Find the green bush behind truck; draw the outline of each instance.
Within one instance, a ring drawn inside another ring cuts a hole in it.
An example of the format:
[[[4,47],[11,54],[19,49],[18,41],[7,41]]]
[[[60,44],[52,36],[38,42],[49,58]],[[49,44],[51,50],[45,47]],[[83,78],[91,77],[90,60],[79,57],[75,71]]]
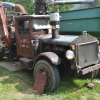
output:
[[[61,18],[60,25],[60,34],[69,35],[67,34],[72,35],[79,35],[83,32],[81,31],[86,31],[90,34],[96,37],[100,40],[100,7],[94,7],[96,8],[92,8],[84,9],[76,10],[65,12],[61,12],[60,14]]]

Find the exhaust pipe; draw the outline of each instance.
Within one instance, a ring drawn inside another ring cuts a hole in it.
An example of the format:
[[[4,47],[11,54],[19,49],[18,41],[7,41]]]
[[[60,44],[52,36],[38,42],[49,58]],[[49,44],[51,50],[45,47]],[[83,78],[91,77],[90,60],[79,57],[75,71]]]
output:
[[[70,4],[82,4],[93,3],[95,1],[93,0],[69,0],[61,1],[49,0],[45,0],[43,1],[49,5],[57,5]]]
[[[59,38],[58,33],[59,35],[59,30],[60,26],[59,25],[60,17],[58,12],[54,13],[50,13],[50,22],[52,29],[52,39],[56,39]]]
[[[6,8],[11,10],[15,10],[15,11],[23,14],[27,14],[23,6],[19,4],[15,4],[7,2],[2,2],[2,5]]]

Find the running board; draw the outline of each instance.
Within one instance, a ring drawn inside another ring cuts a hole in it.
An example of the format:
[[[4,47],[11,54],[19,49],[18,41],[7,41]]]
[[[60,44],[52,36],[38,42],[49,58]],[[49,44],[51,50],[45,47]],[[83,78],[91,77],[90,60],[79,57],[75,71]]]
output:
[[[28,58],[20,58],[19,61],[21,65],[27,69],[29,69],[33,67],[33,60]]]

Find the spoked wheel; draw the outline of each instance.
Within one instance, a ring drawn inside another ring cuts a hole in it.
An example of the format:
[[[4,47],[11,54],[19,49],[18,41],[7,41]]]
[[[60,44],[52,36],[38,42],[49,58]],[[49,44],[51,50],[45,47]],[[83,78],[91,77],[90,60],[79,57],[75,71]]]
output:
[[[38,72],[41,73],[45,73],[47,77],[47,82],[46,83],[45,90],[53,91],[57,89],[59,85],[60,81],[60,77],[59,72],[56,66],[50,63],[45,60],[39,60],[36,64],[34,68],[34,80],[36,76],[36,75]]]

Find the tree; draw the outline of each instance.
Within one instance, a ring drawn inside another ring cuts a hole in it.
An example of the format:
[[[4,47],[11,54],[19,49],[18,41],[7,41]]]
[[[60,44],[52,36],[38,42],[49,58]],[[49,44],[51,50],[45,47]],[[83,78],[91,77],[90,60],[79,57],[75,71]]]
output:
[[[94,7],[100,6],[100,0],[94,0],[94,5],[93,3]]]
[[[72,6],[73,8],[73,5],[71,4],[67,4],[65,5],[61,5],[51,6],[49,7],[49,11],[53,12],[57,11],[58,8],[60,12],[68,11]]]
[[[35,9],[35,5],[34,1],[36,0],[2,0],[5,2],[11,2],[15,4],[21,4],[29,14],[33,14]],[[74,6],[71,4],[67,4],[65,5],[61,5],[53,6],[49,6],[49,11],[52,12],[57,11],[58,8],[60,10],[58,11],[64,12],[62,11],[67,11],[72,7]],[[89,7],[95,7],[100,6],[100,0],[94,0],[94,2],[91,6],[90,4]]]
[[[10,2],[16,4],[21,4],[29,14],[33,14],[34,12],[34,5],[35,7],[33,0],[3,0],[3,2]]]
[[[35,3],[33,1],[35,0],[3,0],[3,2],[11,2],[15,4],[21,4],[29,14],[33,14],[35,9]],[[60,12],[61,10],[61,12],[63,11],[67,11],[74,5],[58,5],[56,6],[49,6],[49,11],[52,12],[57,10],[58,8]]]

